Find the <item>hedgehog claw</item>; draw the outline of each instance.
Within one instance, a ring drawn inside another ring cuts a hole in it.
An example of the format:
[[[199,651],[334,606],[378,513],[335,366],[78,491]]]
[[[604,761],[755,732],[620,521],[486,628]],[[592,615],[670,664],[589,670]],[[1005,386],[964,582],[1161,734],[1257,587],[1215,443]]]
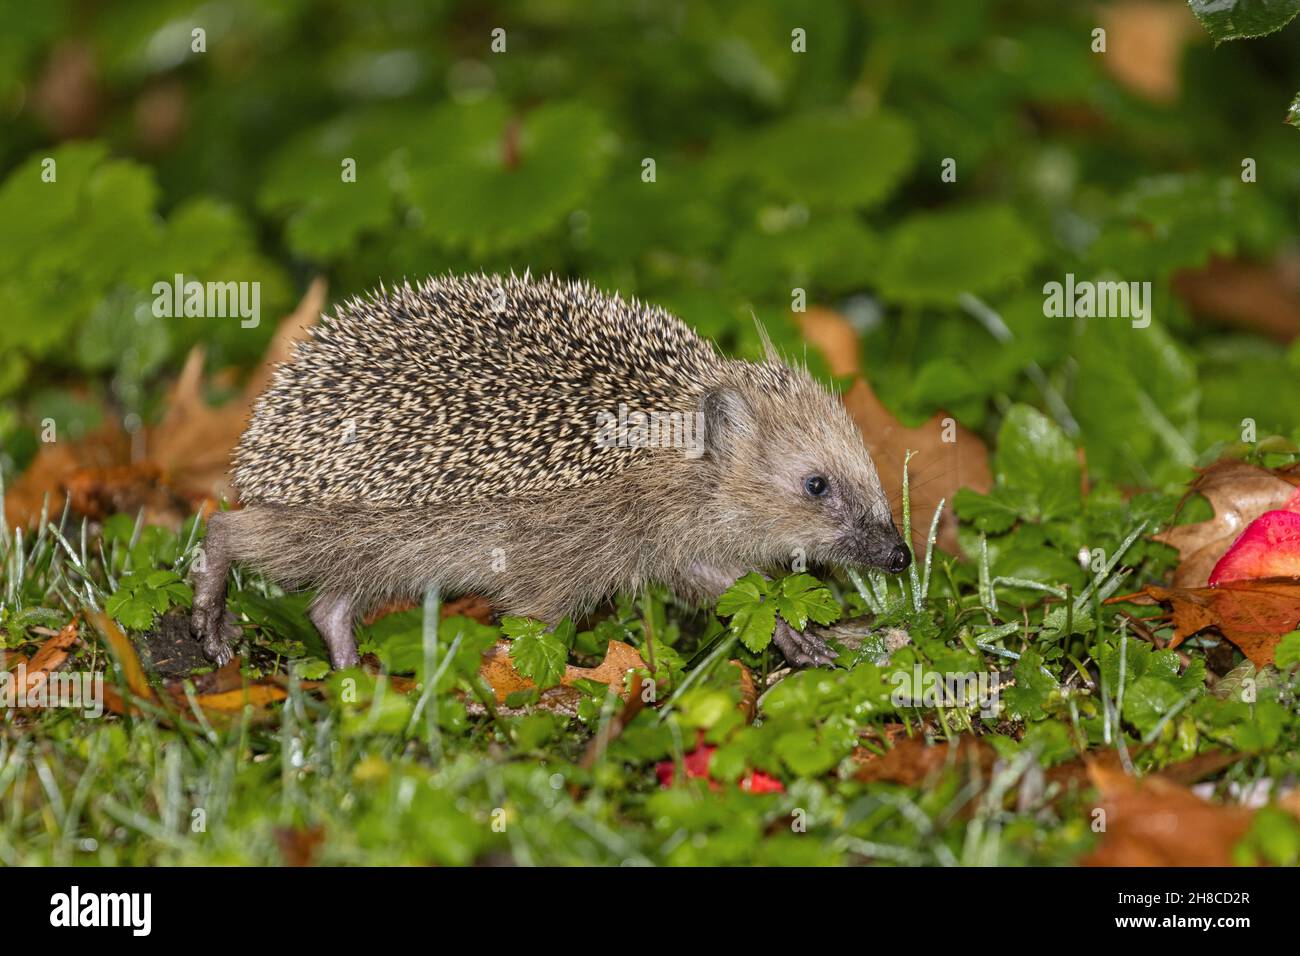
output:
[[[224,608],[211,608],[196,602],[191,618],[190,625],[191,632],[200,642],[203,655],[219,667],[228,663],[232,658],[233,653],[231,643],[232,633],[238,629],[233,615],[226,612]]]
[[[773,635],[773,641],[784,656],[789,664],[796,667],[834,666],[837,655],[822,638],[796,629],[783,620],[778,618],[776,629]]]

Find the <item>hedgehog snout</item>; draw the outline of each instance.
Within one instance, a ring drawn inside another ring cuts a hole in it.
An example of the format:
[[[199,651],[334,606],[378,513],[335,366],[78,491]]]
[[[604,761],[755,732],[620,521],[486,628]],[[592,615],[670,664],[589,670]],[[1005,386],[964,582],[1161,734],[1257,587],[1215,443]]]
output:
[[[865,522],[858,525],[854,532],[850,547],[855,563],[885,570],[892,573],[900,573],[906,570],[911,562],[911,553],[892,520],[886,520],[883,524],[878,522]]]

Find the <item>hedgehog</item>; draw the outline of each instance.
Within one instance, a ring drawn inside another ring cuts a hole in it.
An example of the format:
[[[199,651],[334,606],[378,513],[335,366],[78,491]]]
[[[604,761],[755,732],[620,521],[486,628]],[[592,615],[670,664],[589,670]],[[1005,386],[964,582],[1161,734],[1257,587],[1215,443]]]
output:
[[[864,566],[902,572],[912,558],[895,525],[873,461],[843,404],[801,366],[784,361],[764,333],[764,361],[731,359],[661,307],[602,293],[581,280],[481,275],[432,278],[350,299],[314,327],[257,400],[233,458],[233,483],[242,508],[214,513],[209,519],[201,571],[196,569],[191,629],[209,659],[221,665],[231,658],[232,619],[225,608],[226,580],[232,561],[253,568],[288,589],[315,589],[307,615],[321,634],[335,669],[358,664],[354,624],[376,606],[437,591],[484,595],[497,612],[554,623],[592,611],[615,594],[663,584],[682,601],[704,605],[752,570],[773,575],[792,566]],[[825,641],[779,620],[773,641],[792,666],[829,665],[835,658]]]

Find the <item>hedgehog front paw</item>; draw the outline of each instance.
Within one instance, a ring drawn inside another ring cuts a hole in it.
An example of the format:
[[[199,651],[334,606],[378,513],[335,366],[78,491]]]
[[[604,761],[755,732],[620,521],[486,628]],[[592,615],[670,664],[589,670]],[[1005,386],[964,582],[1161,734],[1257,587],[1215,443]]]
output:
[[[224,666],[232,659],[232,638],[237,631],[237,626],[233,616],[227,612],[224,606],[214,607],[195,602],[190,622],[191,633],[200,643],[204,656],[219,667]]]
[[[833,666],[837,655],[822,638],[796,629],[779,617],[773,636],[773,641],[784,656],[789,664],[796,667]]]

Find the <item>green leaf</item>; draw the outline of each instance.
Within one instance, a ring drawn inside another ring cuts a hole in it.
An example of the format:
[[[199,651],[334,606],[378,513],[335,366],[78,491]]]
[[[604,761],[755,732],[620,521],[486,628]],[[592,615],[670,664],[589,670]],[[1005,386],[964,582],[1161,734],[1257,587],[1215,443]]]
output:
[[[1015,684],[1002,691],[1003,701],[1013,715],[1018,715],[1027,721],[1040,720],[1046,715],[1045,706],[1055,687],[1054,681],[1042,671],[1043,659],[1035,650],[1027,649],[1022,654],[1014,669]]]
[[[786,732],[776,739],[773,745],[774,752],[795,775],[815,777],[823,775],[834,767],[841,757],[835,747],[819,739],[817,732],[810,727]]]
[[[134,596],[137,601],[146,604],[158,613],[165,612],[169,605],[169,601],[166,592],[147,587],[141,587],[134,590]]]
[[[177,583],[181,581],[179,575],[174,571],[166,569],[160,569],[149,573],[143,578],[145,586],[156,589],[163,588],[169,585]]]
[[[828,112],[796,115],[771,126],[745,141],[742,148],[748,169],[780,196],[815,207],[858,208],[872,206],[888,197],[912,167],[917,151],[910,124],[892,113],[880,112],[864,117]]]
[[[503,101],[491,99],[471,104],[447,104],[438,109],[412,142],[410,176],[405,193],[422,218],[424,232],[446,244],[482,254],[513,248],[557,225],[587,196],[606,169],[613,143],[599,114],[578,103],[556,103],[517,116]],[[629,168],[623,175],[638,176],[637,168]]]
[[[870,283],[875,275],[874,263],[879,259],[880,243],[879,237],[849,214],[813,215],[808,221],[782,225],[775,229],[743,233],[732,243],[726,269],[732,284],[749,295],[764,293],[787,300],[793,288],[834,293],[850,292]]]
[[[721,595],[717,603],[717,614],[724,617],[733,615],[743,609],[757,604],[769,593],[768,581],[758,572],[752,572],[739,579]]]
[[[1141,178],[1115,201],[1111,214],[1101,223],[1101,234],[1087,251],[1085,268],[1090,274],[1078,278],[1113,280],[1163,279],[1180,270],[1205,265],[1213,255],[1232,256],[1240,246],[1278,241],[1267,237],[1278,233],[1274,211],[1260,193],[1244,187],[1238,179],[1197,174],[1169,174]],[[1169,312],[1161,282],[1155,282],[1151,310],[1158,319]]]
[[[1040,242],[1015,211],[1004,204],[990,204],[916,214],[904,221],[887,239],[879,273],[879,288],[889,299],[916,304],[950,304],[964,291],[977,294],[997,291],[1023,279],[1042,254]]]
[[[1126,687],[1123,705],[1123,717],[1144,733],[1150,731],[1186,694],[1172,683],[1152,675],[1144,675]]]
[[[1078,419],[1089,466],[1113,480],[1142,487],[1185,481],[1187,470],[1196,460],[1199,391],[1196,366],[1180,345],[1157,323],[1142,329],[1115,326],[1111,320],[1085,320],[1072,346],[1078,368],[1070,406]]]
[[[507,617],[502,620],[503,631],[511,638],[510,656],[520,673],[533,679],[541,690],[557,685],[564,673],[569,649],[560,637],[546,629],[545,625],[535,620],[517,617]]]
[[[1276,667],[1280,670],[1287,670],[1300,663],[1300,631],[1293,631],[1282,636],[1275,650],[1274,661]]]
[[[1282,28],[1300,13],[1300,0],[1188,0],[1191,10],[1217,43],[1231,40],[1255,38],[1270,34]]]
[[[291,594],[278,598],[268,598],[252,588],[232,592],[229,599],[230,609],[238,616],[247,618],[258,629],[276,638],[293,641],[302,644],[311,654],[327,660],[328,652],[319,633],[306,616],[313,596],[305,592]],[[398,615],[389,615],[376,623],[381,624]]]
[[[761,653],[770,643],[776,627],[776,609],[773,602],[765,601],[760,604],[746,606],[736,611],[730,622],[731,630],[737,634],[741,642],[752,652]]]
[[[545,712],[538,712],[515,719],[511,725],[514,741],[517,749],[523,751],[535,750],[547,743],[562,729],[563,719],[556,714]]]
[[[364,234],[391,226],[397,215],[397,190],[410,176],[405,149],[411,130],[421,127],[428,115],[408,108],[385,108],[361,115],[345,114],[294,138],[278,150],[266,174],[257,201],[267,211],[287,217],[285,232],[290,248],[301,255],[328,262],[355,250]],[[344,179],[344,160],[353,161],[355,178]]]
[[[128,629],[143,630],[151,627],[155,616],[155,608],[146,600],[141,600],[133,590],[122,589],[109,597],[105,606],[106,613]]]
[[[999,534],[1011,528],[1019,517],[1030,512],[1032,505],[1026,494],[997,486],[987,496],[966,488],[959,489],[954,498],[954,507],[957,514],[963,521],[972,523],[981,531],[992,534]]]
[[[320,660],[307,660],[296,663],[295,672],[300,679],[317,681],[325,679],[331,672],[330,664],[326,661]]]
[[[753,572],[739,579],[719,598],[715,612],[721,617],[731,617],[730,628],[745,646],[756,654],[768,647],[776,626],[776,608],[774,602],[765,599],[771,591],[770,583],[760,574]]]
[[[1008,490],[1002,504],[1014,502],[1022,509],[1021,516],[1031,520],[1048,520],[1077,513],[1080,505],[1080,469],[1073,444],[1059,427],[1049,418],[1030,406],[1017,404],[1008,411],[999,430],[996,463],[996,479],[999,486]]]
[[[795,574],[783,579],[772,599],[780,616],[798,630],[803,630],[810,619],[822,625],[828,625],[839,618],[841,609],[831,593],[817,578],[807,574]]]

